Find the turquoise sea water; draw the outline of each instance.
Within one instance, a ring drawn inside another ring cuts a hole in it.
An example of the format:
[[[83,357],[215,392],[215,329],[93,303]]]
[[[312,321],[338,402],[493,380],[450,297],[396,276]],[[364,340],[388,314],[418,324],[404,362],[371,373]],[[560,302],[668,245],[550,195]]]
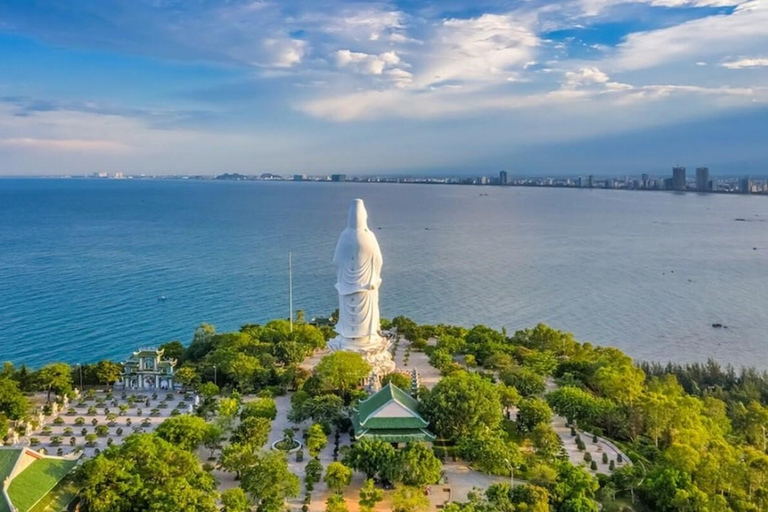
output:
[[[288,314],[288,251],[293,252],[295,305],[311,316],[328,314],[336,307],[332,253],[352,197],[364,198],[385,259],[381,296],[382,316],[408,315],[421,322],[478,323],[515,330],[542,321],[575,333],[578,339],[616,346],[643,359],[693,361],[713,357],[736,364],[768,368],[768,200],[759,197],[586,190],[406,185],[178,181],[24,180],[0,179],[0,359],[36,366],[55,359],[72,362],[125,357],[135,348],[176,339],[188,342],[197,323],[210,322],[222,331]],[[712,322],[724,323],[729,329],[712,329]]]

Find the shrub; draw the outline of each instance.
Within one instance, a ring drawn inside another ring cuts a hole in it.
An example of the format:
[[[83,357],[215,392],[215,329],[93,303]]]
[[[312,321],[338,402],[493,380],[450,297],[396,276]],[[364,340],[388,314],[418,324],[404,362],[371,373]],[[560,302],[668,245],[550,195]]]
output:
[[[104,437],[108,435],[109,431],[108,427],[105,425],[100,425],[95,428],[95,430],[96,434],[101,437]]]
[[[69,444],[74,447],[76,443],[76,438],[74,437],[70,437]]]
[[[609,460],[607,453],[603,453],[602,456],[602,461],[604,464],[608,464]]]
[[[73,428],[71,427],[65,427],[63,431],[63,434],[66,435],[72,435],[73,431]]]
[[[609,469],[610,471],[614,471],[615,469],[615,463],[612,459],[609,464]]]
[[[623,458],[621,454],[618,454],[616,460],[618,463],[622,463],[623,462]]]
[[[83,428],[81,431],[81,435],[83,436],[87,435],[88,432],[86,428]]]
[[[593,443],[597,444],[598,442],[598,436],[595,434],[592,439]]]
[[[85,421],[83,417],[79,417],[75,419],[74,423],[77,427],[78,426],[84,425]]]
[[[58,448],[57,450],[57,454],[58,456],[62,456],[63,454],[63,450],[62,448]]]
[[[117,428],[116,433],[116,435],[121,436],[123,435],[123,429],[121,428]]]
[[[584,455],[584,461],[589,462],[593,462],[591,454],[588,452],[587,451]]]
[[[58,436],[52,436],[50,440],[50,444],[53,446],[57,446],[61,445],[62,441],[62,437]]]
[[[30,444],[31,446],[35,446],[39,444],[40,442],[38,438],[33,437],[31,438],[30,439]]]
[[[70,406],[67,410],[67,415],[72,416],[73,416],[77,413],[76,412],[75,408],[71,407]]]
[[[92,406],[88,408],[87,413],[88,415],[93,416],[97,414],[97,411],[95,407],[93,406]]]
[[[590,469],[594,471],[596,471],[598,469],[597,464],[595,461],[592,461],[590,464]]]
[[[95,426],[99,424],[99,423],[98,419],[94,418],[93,418],[91,422],[92,425]]]
[[[575,428],[573,427],[571,427],[570,430],[571,436],[574,437],[577,435],[576,432]]]
[[[173,409],[170,414],[172,416],[177,416],[181,414],[181,412],[177,409]]]

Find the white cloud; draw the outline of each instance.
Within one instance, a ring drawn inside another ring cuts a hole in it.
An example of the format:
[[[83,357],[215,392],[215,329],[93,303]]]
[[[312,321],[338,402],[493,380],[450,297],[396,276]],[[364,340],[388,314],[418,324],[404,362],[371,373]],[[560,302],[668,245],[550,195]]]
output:
[[[384,52],[378,55],[373,55],[361,52],[353,52],[349,50],[338,50],[336,53],[336,63],[339,68],[353,68],[360,73],[374,75],[383,75],[385,68],[392,68],[401,63],[401,60],[395,51]]]
[[[266,63],[269,66],[280,68],[288,68],[301,63],[307,47],[307,43],[302,40],[286,38],[278,39],[270,38],[265,40],[263,44],[268,56]]]
[[[123,153],[130,149],[128,145],[120,142],[105,140],[60,139],[45,139],[25,137],[13,138],[0,139],[0,146],[7,148],[30,149],[41,151],[68,152]]]
[[[740,69],[749,68],[768,67],[768,57],[763,57],[761,58],[745,58],[724,62],[720,65],[728,69]]]
[[[505,80],[507,74],[514,68],[521,67],[535,58],[534,52],[540,41],[531,28],[520,19],[512,15],[485,14],[479,17],[468,19],[445,19],[426,44],[424,69],[416,76],[416,83],[422,87],[445,81],[491,82]]]
[[[611,67],[621,70],[633,70],[649,68],[682,61],[694,62],[715,56],[739,54],[753,49],[768,47],[768,3],[764,0],[753,0],[739,5],[732,14],[723,14],[710,16],[689,21],[666,28],[630,34],[618,47],[617,54],[608,61]]]
[[[598,84],[606,84],[610,79],[606,74],[596,67],[588,67],[586,68],[582,68],[577,71],[569,71],[565,73],[565,81],[563,85],[566,88],[577,88],[585,85]]]

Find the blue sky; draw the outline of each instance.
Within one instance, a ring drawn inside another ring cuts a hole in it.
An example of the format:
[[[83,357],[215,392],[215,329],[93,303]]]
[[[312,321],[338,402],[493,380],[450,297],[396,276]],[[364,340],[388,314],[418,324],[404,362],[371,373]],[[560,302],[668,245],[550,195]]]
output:
[[[438,1],[240,0],[6,0],[0,3],[0,174],[79,174],[95,172],[216,174],[222,172],[332,173],[494,173],[503,168],[519,174],[666,173],[672,165],[709,166],[714,174],[768,174],[768,0],[442,0]]]

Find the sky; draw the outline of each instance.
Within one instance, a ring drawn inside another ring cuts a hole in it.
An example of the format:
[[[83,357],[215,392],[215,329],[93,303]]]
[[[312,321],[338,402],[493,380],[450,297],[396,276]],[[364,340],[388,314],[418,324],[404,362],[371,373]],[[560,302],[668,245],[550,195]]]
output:
[[[99,171],[156,174],[280,173],[419,174],[483,174],[502,170],[521,175],[668,173],[672,165],[709,166],[713,175],[768,173],[768,0],[405,0],[395,1],[277,0],[3,0],[0,4],[0,175],[85,174]]]

